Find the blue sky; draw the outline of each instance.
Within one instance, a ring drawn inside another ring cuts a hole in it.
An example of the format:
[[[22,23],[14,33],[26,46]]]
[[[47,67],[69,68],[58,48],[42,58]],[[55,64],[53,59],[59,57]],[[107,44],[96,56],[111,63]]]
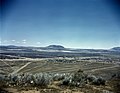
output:
[[[120,46],[120,13],[120,9],[118,0],[11,0],[11,2],[8,0],[4,0],[7,1],[2,3],[1,12],[1,25],[0,36],[1,44],[6,45],[6,44],[15,45],[37,46],[46,46],[52,44],[62,45],[66,47],[73,48],[110,48],[116,46]]]

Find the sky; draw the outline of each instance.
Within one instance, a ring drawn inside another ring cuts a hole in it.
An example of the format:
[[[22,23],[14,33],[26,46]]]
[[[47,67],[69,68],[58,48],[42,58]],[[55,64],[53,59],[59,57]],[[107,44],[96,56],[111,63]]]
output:
[[[118,0],[0,0],[1,1],[0,8],[0,41],[1,45],[10,45],[39,46],[41,47],[51,45],[61,45],[65,47],[72,48],[89,48],[96,49],[111,48],[116,46],[119,47],[120,45],[120,1]]]

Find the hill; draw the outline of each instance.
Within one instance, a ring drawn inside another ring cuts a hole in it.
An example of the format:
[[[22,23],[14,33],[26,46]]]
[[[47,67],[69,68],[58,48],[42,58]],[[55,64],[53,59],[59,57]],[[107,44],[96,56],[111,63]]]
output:
[[[65,48],[63,46],[59,45],[51,45],[47,46],[47,48],[57,50],[64,50]]]
[[[114,51],[119,51],[120,53],[120,47],[114,47],[110,49]]]

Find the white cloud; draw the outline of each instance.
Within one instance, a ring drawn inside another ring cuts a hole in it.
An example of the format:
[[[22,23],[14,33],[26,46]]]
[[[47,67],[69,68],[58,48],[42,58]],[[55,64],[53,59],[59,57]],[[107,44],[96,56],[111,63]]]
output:
[[[24,39],[22,41],[23,44],[26,44],[26,41],[28,40]]]
[[[12,42],[15,42],[15,40],[12,40]]]
[[[24,39],[25,40],[21,40],[24,42],[28,41]]]
[[[22,42],[25,44],[26,44],[26,42]]]

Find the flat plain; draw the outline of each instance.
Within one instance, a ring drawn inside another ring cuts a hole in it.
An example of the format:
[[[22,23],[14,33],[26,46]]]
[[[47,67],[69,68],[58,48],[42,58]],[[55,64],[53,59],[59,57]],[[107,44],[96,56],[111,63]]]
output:
[[[80,70],[84,72],[84,74],[88,75],[94,75],[94,76],[99,78],[100,77],[104,78],[106,81],[105,85],[101,85],[99,86],[97,85],[87,84],[83,87],[74,86],[74,87],[60,85],[62,80],[54,81],[49,85],[46,87],[27,87],[11,86],[4,88],[1,87],[1,90],[5,92],[3,93],[10,93],[8,92],[17,93],[49,93],[47,92],[54,93],[119,93],[119,89],[120,75],[120,59],[119,52],[114,52],[108,51],[107,54],[105,50],[105,52],[100,52],[104,50],[95,50],[92,52],[90,52],[94,50],[72,50],[73,52],[74,53],[63,52],[62,53],[60,49],[60,52],[49,52],[33,51],[29,50],[29,52],[18,51],[20,52],[18,53],[14,51],[13,50],[11,54],[11,50],[9,51],[4,50],[4,51],[5,52],[1,53],[0,66],[0,75],[7,76],[12,76],[26,74],[30,75],[32,74],[33,75],[41,73],[51,73],[55,75],[61,74],[59,75],[66,74],[73,74]],[[84,53],[82,52],[87,51],[87,53]],[[98,53],[95,52],[97,51]]]

